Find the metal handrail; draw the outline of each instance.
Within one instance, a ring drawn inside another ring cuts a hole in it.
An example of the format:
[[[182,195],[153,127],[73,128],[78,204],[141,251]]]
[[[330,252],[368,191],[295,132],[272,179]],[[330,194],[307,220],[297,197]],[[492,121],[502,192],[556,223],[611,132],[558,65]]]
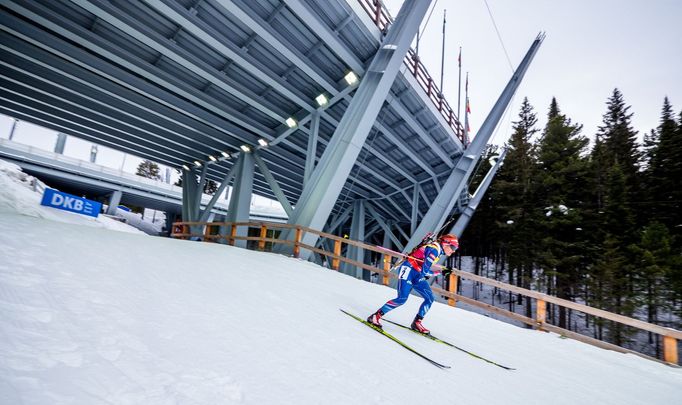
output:
[[[465,143],[464,129],[457,115],[446,100],[441,90],[436,86],[434,81],[415,51],[410,48],[403,62],[418,82],[428,97],[436,107],[451,128],[462,143]],[[385,33],[388,26],[393,23],[393,18],[380,0],[358,0],[361,6],[380,30]]]

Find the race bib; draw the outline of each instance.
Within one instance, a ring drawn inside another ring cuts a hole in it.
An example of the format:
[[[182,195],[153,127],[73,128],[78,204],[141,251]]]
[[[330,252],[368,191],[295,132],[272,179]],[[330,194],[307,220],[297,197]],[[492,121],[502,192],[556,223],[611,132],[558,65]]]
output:
[[[403,265],[400,269],[399,275],[399,279],[406,280],[408,279],[410,272],[413,269],[408,265]]]

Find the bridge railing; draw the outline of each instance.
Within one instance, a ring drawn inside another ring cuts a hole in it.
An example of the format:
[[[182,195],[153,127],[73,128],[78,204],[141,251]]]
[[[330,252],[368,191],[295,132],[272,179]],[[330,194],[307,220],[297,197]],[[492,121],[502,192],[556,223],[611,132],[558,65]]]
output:
[[[417,54],[413,49],[409,49],[404,62],[412,74],[425,92],[428,97],[441,114],[463,144],[465,142],[464,129],[457,115],[446,100],[441,89],[438,88]],[[362,7],[381,31],[385,31],[393,20],[381,1],[375,0],[358,0]]]
[[[600,347],[625,353],[630,353],[653,360],[661,360],[634,351],[547,323],[547,305],[551,304],[663,336],[663,361],[670,364],[678,364],[678,340],[682,339],[682,331],[664,327],[545,294],[466,272],[455,268],[448,280],[447,289],[433,288],[435,293],[447,299],[449,305],[454,306],[459,301],[528,325],[540,330],[551,331],[567,337]],[[195,239],[210,242],[224,242],[233,246],[235,241],[242,240],[250,242],[247,246],[255,250],[272,251],[273,244],[285,244],[293,246],[293,255],[298,258],[302,248],[326,258],[330,269],[339,270],[341,262],[382,275],[382,284],[388,285],[390,279],[397,279],[397,275],[390,270],[394,265],[405,258],[402,254],[394,253],[371,245],[296,225],[268,222],[177,222],[173,224],[171,237],[182,239]],[[534,299],[535,314],[532,318],[466,297],[456,293],[458,283],[463,279],[469,280]],[[381,259],[379,267],[356,261],[343,255],[344,247],[355,246],[378,254]],[[323,241],[331,241],[332,251],[302,243],[303,237],[307,232],[316,235]],[[295,240],[282,240],[277,238],[278,233],[285,229],[295,229]],[[238,236],[237,231],[241,226],[249,229],[247,236]],[[443,268],[437,264],[435,268]]]

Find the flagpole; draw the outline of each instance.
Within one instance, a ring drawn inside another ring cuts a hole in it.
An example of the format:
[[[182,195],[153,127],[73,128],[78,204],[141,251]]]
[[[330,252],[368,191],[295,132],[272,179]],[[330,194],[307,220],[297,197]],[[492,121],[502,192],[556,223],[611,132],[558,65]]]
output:
[[[440,88],[440,93],[441,99],[443,96],[443,87],[444,65],[444,60],[445,42],[445,38],[446,16],[446,9],[444,9],[443,27],[442,36],[442,45],[441,66]]]
[[[460,120],[461,116],[461,72],[462,74],[461,65],[461,47],[459,48],[458,67],[458,71],[459,69],[458,76],[459,76],[458,83],[458,94],[457,113],[457,119]]]
[[[466,73],[465,94],[465,111],[464,134],[464,141],[467,147],[470,142],[469,133],[470,131],[468,119],[468,117],[470,110],[468,95],[468,72]]]

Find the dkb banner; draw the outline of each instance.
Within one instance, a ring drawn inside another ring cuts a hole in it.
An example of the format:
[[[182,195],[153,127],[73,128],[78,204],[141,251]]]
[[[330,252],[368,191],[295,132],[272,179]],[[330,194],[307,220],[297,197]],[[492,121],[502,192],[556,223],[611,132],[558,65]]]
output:
[[[41,202],[41,205],[47,206],[93,217],[97,217],[102,208],[102,204],[98,202],[79,197],[48,188],[46,188]]]

